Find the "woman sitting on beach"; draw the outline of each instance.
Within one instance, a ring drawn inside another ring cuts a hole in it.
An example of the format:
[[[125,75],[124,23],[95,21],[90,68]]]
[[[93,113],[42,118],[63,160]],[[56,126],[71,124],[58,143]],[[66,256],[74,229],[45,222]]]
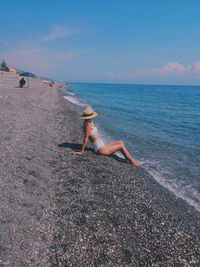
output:
[[[114,153],[115,152],[119,151],[123,154],[127,161],[136,166],[140,166],[140,163],[136,162],[131,156],[125,146],[123,142],[124,141],[116,141],[110,142],[105,144],[99,137],[98,135],[97,128],[92,121],[92,119],[96,117],[97,113],[90,109],[86,109],[81,115],[80,118],[84,120],[83,127],[84,135],[84,139],[81,151],[79,152],[75,152],[73,153],[79,155],[84,153],[85,148],[89,138],[90,142],[91,141],[94,147],[95,152],[99,154],[106,155],[110,155]]]

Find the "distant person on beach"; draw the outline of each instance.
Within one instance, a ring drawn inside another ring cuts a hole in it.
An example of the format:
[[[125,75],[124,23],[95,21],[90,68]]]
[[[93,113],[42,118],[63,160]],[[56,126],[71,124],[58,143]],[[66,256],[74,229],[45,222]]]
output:
[[[90,142],[91,141],[94,147],[95,152],[98,154],[106,155],[110,155],[114,153],[115,152],[120,151],[124,156],[127,161],[128,162],[136,166],[142,166],[132,158],[124,144],[123,141],[113,141],[108,143],[104,143],[99,137],[97,129],[92,120],[94,118],[97,116],[97,113],[90,109],[86,109],[81,115],[80,118],[84,120],[83,125],[84,139],[81,151],[73,153],[77,155],[83,154],[89,138]]]
[[[24,86],[26,82],[24,78],[22,77],[19,82],[19,83],[20,88],[24,88],[22,87]]]

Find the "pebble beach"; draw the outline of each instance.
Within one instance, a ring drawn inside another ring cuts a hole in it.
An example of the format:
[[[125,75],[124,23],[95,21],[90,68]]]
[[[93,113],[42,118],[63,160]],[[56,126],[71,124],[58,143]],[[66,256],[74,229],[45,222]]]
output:
[[[80,150],[82,139],[82,122],[79,118],[79,108],[66,100],[63,92],[59,89],[63,86],[60,82],[50,86],[39,79],[29,79],[29,87],[18,88],[19,75],[12,73],[1,73],[0,80],[0,100],[0,148],[1,152],[0,165],[0,266],[139,266],[200,266],[200,213],[181,199],[160,185],[141,167],[136,167],[110,156],[102,156],[95,154],[90,144],[83,155],[75,156],[72,152]]]

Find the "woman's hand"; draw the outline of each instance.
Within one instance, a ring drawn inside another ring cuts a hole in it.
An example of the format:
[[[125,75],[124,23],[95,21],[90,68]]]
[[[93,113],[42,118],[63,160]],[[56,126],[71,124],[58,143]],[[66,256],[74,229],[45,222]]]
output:
[[[85,148],[88,141],[89,136],[91,128],[91,123],[87,123],[86,127],[85,128],[85,133],[84,140],[83,142],[81,151],[75,152],[72,153],[75,155],[80,155],[84,153]]]
[[[84,153],[81,151],[77,152],[73,152],[73,154],[78,155],[80,155]]]

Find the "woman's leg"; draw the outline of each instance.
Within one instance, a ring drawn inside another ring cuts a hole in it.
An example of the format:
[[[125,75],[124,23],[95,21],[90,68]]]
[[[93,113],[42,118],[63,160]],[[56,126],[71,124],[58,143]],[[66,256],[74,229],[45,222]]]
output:
[[[120,151],[121,151],[125,158],[132,164],[136,166],[140,166],[140,164],[133,159],[126,148],[123,142],[124,141],[112,141],[114,142],[110,142],[106,144],[105,145],[105,146],[99,148],[98,151],[99,154],[108,155],[109,155],[115,152]]]

